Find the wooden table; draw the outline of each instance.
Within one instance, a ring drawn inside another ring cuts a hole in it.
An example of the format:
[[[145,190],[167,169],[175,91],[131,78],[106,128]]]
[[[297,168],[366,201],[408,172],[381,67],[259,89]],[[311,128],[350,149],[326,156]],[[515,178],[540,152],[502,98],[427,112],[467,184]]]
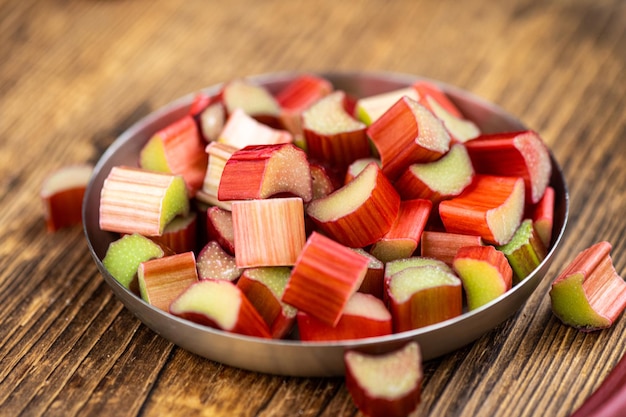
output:
[[[315,379],[272,376],[231,368],[188,353],[152,332],[121,305],[95,269],[81,227],[46,233],[38,193],[47,174],[65,165],[96,161],[116,136],[138,119],[171,100],[206,86],[241,76],[278,71],[381,70],[423,75],[462,87],[504,107],[542,135],[563,168],[571,196],[570,219],[566,237],[548,275],[520,312],[469,346],[426,364],[420,416],[568,416],[596,389],[626,350],[626,317],[621,317],[610,330],[585,334],[562,325],[551,313],[548,292],[551,280],[581,250],[600,240],[611,241],[616,271],[626,275],[626,31],[626,5],[620,0],[514,0],[509,2],[459,1],[278,1],[230,0],[226,2],[180,1],[72,1],[1,0],[0,15],[0,416],[64,415],[347,416],[359,415],[341,378]]]

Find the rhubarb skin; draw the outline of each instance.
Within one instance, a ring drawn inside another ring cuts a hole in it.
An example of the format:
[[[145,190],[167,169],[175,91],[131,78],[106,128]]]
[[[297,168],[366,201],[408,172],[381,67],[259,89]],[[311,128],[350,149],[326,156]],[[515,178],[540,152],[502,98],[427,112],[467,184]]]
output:
[[[533,131],[528,130],[524,131],[499,133],[484,135],[465,143],[466,147],[477,173],[489,175],[520,177],[524,179],[526,200],[528,204],[536,204],[542,197],[550,179],[552,166],[548,149],[539,135]]]
[[[424,231],[421,236],[420,248],[422,257],[434,258],[444,262],[451,267],[454,259],[460,247],[469,246],[479,246],[483,245],[483,241],[481,237],[477,235],[468,235],[452,233],[432,231]]]
[[[152,236],[151,239],[169,248],[176,253],[182,253],[190,251],[194,251],[197,249],[198,227],[198,216],[196,212],[191,211],[185,216],[178,216],[166,225],[163,232],[160,236]]]
[[[348,300],[359,288],[367,272],[369,262],[368,258],[337,242],[314,231],[309,237],[293,268],[289,281],[282,297],[282,301],[319,319],[332,326],[337,324]]]
[[[301,311],[297,313],[297,318],[300,340],[305,341],[341,341],[383,336],[392,334],[392,317],[382,300],[372,295],[357,292],[349,299],[337,324],[333,326]]]
[[[515,177],[504,177],[481,175],[475,175],[473,182],[457,197],[443,201],[439,205],[439,215],[447,232],[471,235],[479,235],[487,243],[502,245],[509,241],[521,223],[524,212],[524,184],[523,179]]]
[[[425,107],[406,96],[399,100],[377,120],[368,127],[367,134],[372,140],[380,156],[383,172],[391,181],[395,181],[411,164],[429,162],[441,158],[449,149],[451,139],[443,124]]]
[[[536,206],[534,206],[532,216],[534,228],[542,241],[545,247],[549,249],[552,238],[554,218],[555,192],[554,187],[548,186],[545,191],[543,196]]]
[[[371,163],[352,181],[325,197],[311,202],[307,207],[307,213],[319,229],[340,243],[353,248],[364,247],[375,242],[384,236],[396,219],[400,206],[400,198],[394,187],[384,175],[376,163]]]
[[[575,258],[559,275],[552,284],[550,294],[552,311],[563,323],[585,332],[598,330],[610,327],[626,307],[626,283],[623,278],[618,275],[613,265],[610,253],[612,247],[609,242],[602,241],[580,252]]]
[[[208,155],[208,165],[203,184],[202,189],[197,192],[196,199],[204,203],[219,207],[229,211],[231,210],[231,201],[222,201],[218,199],[218,194],[219,186],[225,165],[230,158],[238,149],[234,146],[217,142],[210,142],[205,149]]]
[[[61,168],[49,175],[45,180],[42,185],[40,196],[42,202],[47,231],[54,232],[62,228],[78,225],[82,223],[82,204],[85,190],[93,172],[93,166],[89,165],[74,165]]]

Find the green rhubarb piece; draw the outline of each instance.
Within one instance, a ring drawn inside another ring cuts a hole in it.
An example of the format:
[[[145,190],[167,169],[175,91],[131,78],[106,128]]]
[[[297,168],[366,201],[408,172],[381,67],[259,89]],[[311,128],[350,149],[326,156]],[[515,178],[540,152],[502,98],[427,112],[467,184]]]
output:
[[[569,276],[553,285],[550,292],[552,310],[561,321],[574,327],[582,329],[600,329],[609,327],[612,323],[608,318],[597,313],[592,307],[589,302],[583,286],[586,277],[581,273],[577,273]]]
[[[518,283],[528,276],[530,273],[536,269],[546,256],[546,250],[543,243],[534,229],[532,220],[527,219],[522,222],[509,242],[496,248],[504,253],[512,268],[514,276],[514,284]]]

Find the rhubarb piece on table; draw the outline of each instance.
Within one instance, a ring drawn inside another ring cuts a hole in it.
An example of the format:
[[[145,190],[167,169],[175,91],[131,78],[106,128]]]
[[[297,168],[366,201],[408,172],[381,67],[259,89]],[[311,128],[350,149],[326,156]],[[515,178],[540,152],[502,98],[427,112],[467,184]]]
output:
[[[241,109],[237,107],[229,116],[218,138],[218,142],[230,145],[239,149],[252,145],[265,145],[270,144],[293,143],[293,136],[287,131],[270,127],[258,121],[246,113]]]
[[[153,236],[151,239],[166,247],[170,248],[175,253],[181,253],[196,250],[197,240],[197,212],[190,211],[186,216],[180,216],[176,217],[170,222],[166,226],[163,232],[160,236]]]
[[[493,247],[488,245],[484,246],[469,246],[459,249],[453,263],[453,267],[456,272],[462,281],[466,296],[469,310],[474,310],[490,302],[510,290],[512,286],[512,270],[504,254]]]
[[[340,318],[348,299],[355,293],[360,286],[367,272],[369,262],[368,258],[337,242],[314,231],[309,237],[293,269],[282,298],[282,301],[321,320],[330,325],[336,325]]]
[[[346,386],[355,404],[362,413],[369,417],[401,417],[408,416],[416,410],[421,400],[421,389],[423,376],[421,351],[417,342],[410,342],[403,347],[387,353],[375,355],[352,351],[347,351],[344,356],[344,360],[346,372]]]
[[[463,144],[458,143],[452,146],[450,150],[440,159],[432,162],[413,164],[398,178],[394,185],[403,199],[414,199],[419,198],[430,199],[435,205],[443,200],[457,196],[472,182],[474,171],[470,158]]]
[[[478,246],[483,245],[483,241],[481,237],[477,235],[469,235],[453,233],[432,231],[423,231],[421,238],[421,257],[434,258],[444,262],[451,267],[454,259],[460,247],[469,246]]]
[[[234,238],[234,234],[232,216],[232,212],[218,207],[214,206],[208,208],[206,212],[206,218],[207,240],[215,240],[225,251],[231,255],[235,255]]]
[[[381,168],[381,163],[379,159],[372,157],[367,158],[361,158],[356,160],[349,165],[345,175],[344,184],[346,184],[351,181],[371,163],[376,163]]]
[[[333,326],[302,311],[297,313],[297,318],[300,340],[305,341],[340,341],[383,336],[392,334],[392,317],[382,300],[372,295],[358,292],[350,297],[337,324]]]
[[[208,155],[208,165],[205,176],[202,189],[197,192],[196,199],[205,203],[231,211],[231,201],[220,201],[218,198],[219,185],[224,168],[229,158],[239,149],[233,146],[217,142],[211,142],[205,149]]]
[[[203,139],[207,142],[212,142],[218,140],[220,134],[223,129],[226,122],[226,112],[222,102],[215,102],[210,104],[200,113],[199,118],[200,132],[202,133]]]
[[[238,279],[242,273],[241,269],[237,267],[235,257],[225,252],[223,248],[215,241],[209,241],[200,251],[196,262],[198,274],[200,279],[208,279],[234,281]]]
[[[461,280],[453,273],[440,266],[422,266],[418,267],[408,267],[390,276],[386,283],[389,308],[393,317],[394,333],[416,329],[447,320],[459,316],[462,312],[462,304],[463,300]]]
[[[165,251],[161,245],[142,235],[136,233],[125,235],[109,244],[105,255],[102,261],[103,265],[110,275],[118,281],[123,286],[135,294],[139,294],[139,288],[137,278],[137,273],[139,265],[143,262],[168,255],[172,255],[173,253]]]
[[[197,282],[198,278],[194,253],[190,251],[179,254],[172,255],[154,259],[143,262],[139,265],[137,273],[140,292],[142,299],[155,307],[167,312],[171,303],[175,299],[192,284]]]
[[[233,282],[222,280],[201,280],[189,287],[177,298],[170,304],[170,313],[174,315],[200,324],[234,333],[265,338],[271,338],[270,330],[263,319],[243,293]]]
[[[188,115],[162,129],[153,135],[140,151],[139,164],[143,169],[180,175],[184,178],[191,196],[195,194],[202,186],[207,166],[208,157],[204,149],[206,145],[200,136],[197,126],[192,116]]]
[[[550,247],[552,236],[555,199],[555,193],[554,188],[548,186],[545,191],[543,196],[534,208],[532,216],[533,222],[535,229],[546,248]]]
[[[316,102],[303,113],[303,126],[306,143],[307,152],[310,158],[315,161],[323,161],[344,171],[355,159],[371,156],[370,144],[365,132],[366,126],[352,117],[345,109],[344,105],[346,94],[342,91],[335,91]]]
[[[402,200],[400,206],[396,219],[386,234],[371,246],[370,253],[383,262],[387,262],[398,259],[410,257],[416,250],[430,214],[432,206],[432,201],[423,199]]]
[[[520,177],[524,179],[526,190],[526,201],[530,204],[535,204],[541,199],[549,182],[552,168],[548,148],[536,132],[528,130],[527,131],[499,133],[484,135],[465,143],[466,147],[477,173],[491,175]]]
[[[487,243],[502,245],[510,240],[522,221],[525,197],[523,179],[515,177],[505,177],[482,175],[475,175],[474,180],[460,195],[449,200],[442,201],[439,205],[439,215],[447,232],[471,235],[479,235]]]
[[[368,126],[377,120],[394,104],[403,97],[406,96],[416,101],[419,101],[419,94],[416,89],[410,87],[406,87],[395,90],[358,99],[355,106],[355,113],[357,118]]]
[[[341,243],[352,248],[363,247],[373,243],[385,235],[395,220],[400,206],[400,198],[393,186],[375,163],[371,163],[352,181],[325,197],[311,202],[307,207],[307,213],[318,227],[332,238]]]
[[[536,269],[546,256],[547,252],[546,248],[534,228],[532,220],[526,219],[521,224],[512,239],[506,244],[496,248],[506,256],[513,271],[513,283],[514,285],[520,282]]]
[[[264,86],[258,85],[244,79],[235,79],[225,84],[220,95],[228,115],[232,115],[235,111],[242,111],[249,116],[264,124],[274,127],[280,126],[279,118],[280,120],[281,109],[279,104],[274,97]]]
[[[415,83],[413,87],[419,94],[419,102],[428,108],[441,120],[453,139],[458,142],[465,142],[475,138],[481,134],[480,130],[472,121],[465,119],[458,108],[438,86],[430,82],[421,80]]]
[[[369,259],[368,270],[358,290],[360,292],[372,295],[380,299],[383,299],[384,291],[384,280],[385,264],[362,248],[355,248],[353,250]]]
[[[435,117],[431,111],[417,102],[405,96],[399,100],[386,112],[367,129],[367,134],[372,140],[380,156],[383,171],[390,180],[395,181],[411,164],[429,162],[439,159],[449,150],[451,138],[441,121]]]
[[[242,268],[266,266],[290,266],[295,264],[306,240],[304,222],[304,209],[302,199],[295,197],[290,198],[280,198],[236,201],[232,203],[233,227],[236,263],[238,267]]]
[[[312,199],[312,185],[311,174],[308,160],[304,151],[292,144],[278,144],[276,145],[266,145],[248,146],[233,153],[226,163],[221,176],[218,191],[218,199],[222,201],[229,200],[261,199],[281,194],[285,194],[300,197],[306,203]]]
[[[291,274],[291,269],[287,267],[264,267],[262,268],[250,268],[245,270],[237,282],[237,285],[266,322],[274,339],[279,339],[285,337],[292,329],[295,324],[297,309],[281,301],[281,299]]]
[[[100,198],[99,225],[102,230],[123,233],[138,233],[148,236],[157,236],[162,235],[166,225],[178,215],[185,216],[189,213],[190,206],[185,183],[182,176],[165,173],[154,172],[136,168],[119,166],[112,168],[103,185]]]
[[[44,181],[41,188],[40,197],[43,204],[44,217],[48,231],[53,232],[65,227],[77,225],[82,223],[82,204],[85,191],[91,177],[93,170],[93,166],[89,165],[74,165],[61,168],[49,175]]]
[[[552,284],[550,292],[551,306],[553,313],[565,324],[583,331],[593,331],[610,327],[624,310],[626,306],[626,283],[623,278],[619,276],[614,267],[610,254],[612,247],[609,242],[602,241],[580,252],[575,258],[558,276]]]

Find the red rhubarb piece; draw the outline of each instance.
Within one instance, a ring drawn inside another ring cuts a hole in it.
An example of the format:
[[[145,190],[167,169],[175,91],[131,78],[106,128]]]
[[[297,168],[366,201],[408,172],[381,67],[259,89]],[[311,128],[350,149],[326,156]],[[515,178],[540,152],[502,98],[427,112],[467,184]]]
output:
[[[82,223],[82,204],[85,191],[93,171],[92,165],[77,165],[64,167],[52,173],[46,178],[42,185],[40,196],[43,203],[44,215],[48,232],[54,232],[62,228],[77,225]]]

